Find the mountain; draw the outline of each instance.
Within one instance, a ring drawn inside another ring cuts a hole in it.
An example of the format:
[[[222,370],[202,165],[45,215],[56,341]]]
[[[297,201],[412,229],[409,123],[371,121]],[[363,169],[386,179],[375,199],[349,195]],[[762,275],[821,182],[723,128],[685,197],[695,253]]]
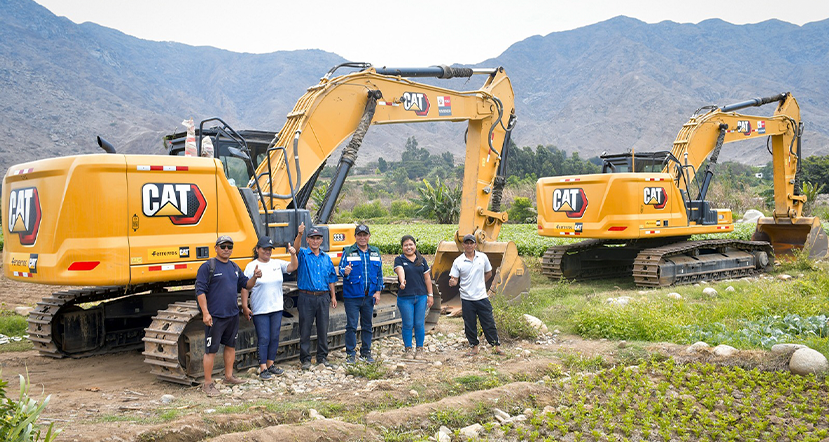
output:
[[[503,53],[476,66],[504,66],[514,85],[519,122],[512,137],[519,146],[554,145],[584,158],[607,152],[667,150],[680,128],[695,109],[709,104],[722,105],[790,90],[799,101],[805,125],[804,153],[829,155],[829,76],[829,19],[800,26],[773,20],[751,25],[735,25],[714,19],[695,24],[660,23],[651,25],[628,17],[618,17],[586,27],[529,38],[514,44]],[[161,136],[179,128],[182,119],[220,117],[237,129],[279,130],[297,99],[332,67],[346,61],[336,54],[318,50],[284,51],[258,55],[166,42],[145,41],[92,23],[76,24],[29,0],[0,0],[0,134],[5,135],[0,147],[0,171],[18,163],[46,157],[98,152],[95,135],[111,141],[119,152],[163,153]],[[408,136],[416,136],[420,146],[435,152],[449,150],[463,158],[463,127],[459,125],[410,124],[371,128],[361,151],[361,163],[378,158],[397,160]],[[755,145],[740,143],[724,147],[722,157],[760,165],[770,160],[763,143]],[[467,83],[452,83],[463,89],[478,88],[475,77]],[[772,109],[757,109],[768,115]]]

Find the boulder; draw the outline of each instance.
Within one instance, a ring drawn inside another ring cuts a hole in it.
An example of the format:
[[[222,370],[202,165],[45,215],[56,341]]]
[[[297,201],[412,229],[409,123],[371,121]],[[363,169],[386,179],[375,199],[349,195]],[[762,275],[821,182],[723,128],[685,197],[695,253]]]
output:
[[[790,355],[795,351],[802,348],[808,348],[807,346],[800,344],[782,343],[784,344],[776,344],[770,348],[773,354],[780,355]]]
[[[459,430],[460,434],[461,435],[469,439],[477,438],[480,434],[483,429],[483,425],[476,423],[469,426],[463,428]]]
[[[687,354],[688,353],[695,353],[700,351],[704,349],[709,349],[710,347],[707,343],[700,341],[693,344],[686,349]]]
[[[733,356],[739,352],[739,350],[733,347],[723,344],[717,346],[713,348],[713,353],[718,356],[727,357]]]
[[[548,333],[548,327],[538,318],[528,314],[524,314],[523,317],[526,322],[532,327],[542,333]]]
[[[800,348],[793,353],[789,365],[789,369],[793,374],[804,375],[811,374],[820,375],[826,373],[829,368],[829,362],[823,354],[815,350],[808,348]]]
[[[22,316],[28,316],[29,314],[33,309],[33,307],[23,306],[19,306],[14,308],[14,312],[19,315]]]
[[[710,297],[714,297],[718,294],[717,290],[711,287],[707,287],[703,290],[703,294],[704,294]]]
[[[746,211],[742,218],[737,222],[741,223],[748,222],[753,222],[760,218],[764,216],[762,212],[759,211],[754,209],[749,209],[751,210]]]
[[[682,297],[679,293],[673,292],[669,293],[665,296],[671,299],[677,300],[681,300],[682,298]]]

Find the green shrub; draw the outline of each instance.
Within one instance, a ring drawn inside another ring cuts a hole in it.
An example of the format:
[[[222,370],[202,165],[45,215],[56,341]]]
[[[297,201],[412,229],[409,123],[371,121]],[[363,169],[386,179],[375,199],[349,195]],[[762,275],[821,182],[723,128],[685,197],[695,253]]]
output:
[[[28,396],[29,381],[19,374],[20,384],[19,400],[15,401],[6,397],[6,390],[7,382],[0,378],[0,440],[10,442],[33,442],[40,441],[49,442],[55,439],[61,430],[53,428],[53,423],[49,424],[44,435],[42,426],[36,422],[51,398],[48,395],[40,404]]]
[[[508,218],[510,223],[525,224],[536,224],[537,220],[537,211],[534,207],[530,199],[525,197],[516,197],[513,201],[511,208],[508,211]]]
[[[414,218],[419,208],[418,206],[408,201],[397,200],[391,203],[390,211],[391,215],[395,217],[406,218]]]
[[[388,211],[381,205],[379,201],[375,201],[369,203],[361,204],[354,207],[351,212],[353,217],[358,220],[368,220],[380,217],[388,216]]]

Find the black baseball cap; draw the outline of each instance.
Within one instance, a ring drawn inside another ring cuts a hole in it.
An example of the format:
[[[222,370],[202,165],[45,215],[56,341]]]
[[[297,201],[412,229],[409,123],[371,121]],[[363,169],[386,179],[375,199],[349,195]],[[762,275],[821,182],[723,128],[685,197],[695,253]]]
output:
[[[362,233],[370,234],[370,231],[368,226],[364,224],[359,224],[355,229],[355,235]]]
[[[471,241],[471,242],[475,243],[477,242],[475,236],[471,234],[468,234],[463,237],[463,242]]]
[[[308,237],[317,236],[323,237],[322,231],[319,228],[313,227],[311,228],[310,228],[307,234]]]
[[[270,237],[265,236],[261,238],[260,238],[258,242],[256,247],[259,248],[270,248],[272,249],[276,247]]]

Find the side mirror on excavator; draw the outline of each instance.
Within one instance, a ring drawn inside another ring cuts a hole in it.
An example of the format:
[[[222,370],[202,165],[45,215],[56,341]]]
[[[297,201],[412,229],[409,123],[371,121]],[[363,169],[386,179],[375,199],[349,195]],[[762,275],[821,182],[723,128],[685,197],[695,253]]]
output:
[[[240,149],[235,147],[228,147],[228,150],[231,155],[231,156],[242,159],[246,161],[250,161],[250,159],[249,155]]]

